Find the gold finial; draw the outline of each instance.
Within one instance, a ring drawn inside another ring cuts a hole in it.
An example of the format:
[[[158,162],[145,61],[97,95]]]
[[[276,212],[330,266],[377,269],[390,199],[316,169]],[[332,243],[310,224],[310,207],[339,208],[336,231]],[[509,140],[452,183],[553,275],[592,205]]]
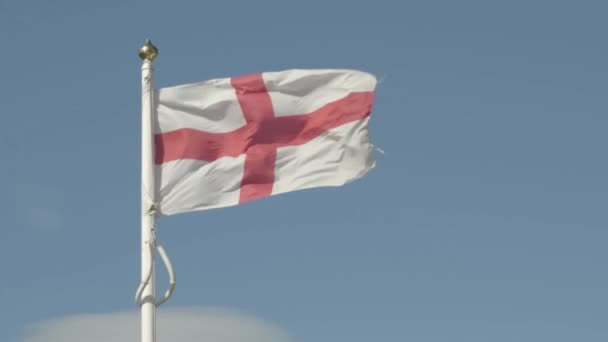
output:
[[[151,43],[150,39],[147,39],[144,44],[140,47],[139,52],[139,57],[143,60],[153,61],[156,57],[158,54],[158,49]]]

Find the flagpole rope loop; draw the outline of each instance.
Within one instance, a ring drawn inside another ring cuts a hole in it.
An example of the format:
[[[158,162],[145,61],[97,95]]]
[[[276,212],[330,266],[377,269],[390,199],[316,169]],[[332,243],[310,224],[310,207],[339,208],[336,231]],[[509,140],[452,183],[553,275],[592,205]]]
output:
[[[162,245],[158,244],[154,241],[145,243],[148,247],[148,257],[152,260],[155,256],[155,251],[157,251],[163,261],[169,276],[169,283],[168,287],[160,301],[155,302],[155,306],[159,306],[166,302],[170,298],[174,291],[176,284],[175,272],[171,262],[166,251]],[[154,262],[150,262],[150,267],[146,271],[144,279],[146,279],[140,283],[135,295],[135,302],[140,308],[144,301],[142,295],[145,288],[149,283],[152,276]]]
[[[141,307],[143,303],[142,295],[145,288],[148,284],[152,276],[153,264],[154,263],[150,262],[150,267],[146,271],[144,279],[140,284],[136,292],[135,299],[136,304]],[[153,242],[147,241],[146,244],[148,252],[148,257],[151,261],[154,257],[154,251],[155,247]]]
[[[169,277],[169,283],[168,287],[161,300],[156,303],[157,307],[161,305],[167,301],[171,296],[175,288],[176,283],[175,274],[173,267],[169,258],[163,246],[159,244],[156,248],[160,256],[164,263],[168,273]]]

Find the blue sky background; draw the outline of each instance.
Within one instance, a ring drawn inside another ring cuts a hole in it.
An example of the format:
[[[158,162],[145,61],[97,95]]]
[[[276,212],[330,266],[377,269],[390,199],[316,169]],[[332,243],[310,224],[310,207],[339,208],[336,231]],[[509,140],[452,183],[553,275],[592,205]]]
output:
[[[344,187],[296,192],[230,208],[159,219],[159,237],[171,256],[179,278],[176,293],[166,307],[211,306],[233,308],[273,322],[299,342],[440,341],[492,342],[511,341],[608,341],[608,250],[606,130],[608,126],[607,5],[601,1],[65,1],[0,0],[0,146],[1,162],[0,341],[18,342],[29,324],[63,316],[134,309],[133,295],[139,281],[139,189],[140,61],[135,52],[147,36],[161,49],[155,65],[157,87],[249,73],[297,68],[355,68],[375,73],[380,79],[371,127],[372,140],[387,153],[377,155],[377,168],[365,178]],[[162,270],[157,280],[162,289],[165,279]]]

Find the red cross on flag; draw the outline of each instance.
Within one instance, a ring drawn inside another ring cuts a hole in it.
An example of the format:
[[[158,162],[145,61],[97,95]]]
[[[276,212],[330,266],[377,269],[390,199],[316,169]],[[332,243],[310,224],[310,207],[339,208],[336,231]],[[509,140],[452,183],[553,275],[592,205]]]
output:
[[[338,186],[363,176],[374,166],[372,147],[368,137],[368,125],[374,97],[375,77],[367,73],[351,70],[290,70],[214,80],[159,89],[156,103],[155,152],[156,175],[158,190],[158,212],[164,215],[229,206],[268,196],[301,189],[325,186]]]

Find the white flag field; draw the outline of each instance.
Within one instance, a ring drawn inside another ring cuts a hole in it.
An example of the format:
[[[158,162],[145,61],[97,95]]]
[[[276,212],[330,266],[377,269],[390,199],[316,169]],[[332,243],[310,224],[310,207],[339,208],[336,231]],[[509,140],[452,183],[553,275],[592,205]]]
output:
[[[342,185],[363,176],[374,167],[373,148],[368,135],[369,121],[373,103],[376,78],[372,75],[359,70],[291,70],[220,79],[159,89],[156,96],[155,149],[157,200],[157,214],[166,215],[235,205],[263,197],[307,188]]]

